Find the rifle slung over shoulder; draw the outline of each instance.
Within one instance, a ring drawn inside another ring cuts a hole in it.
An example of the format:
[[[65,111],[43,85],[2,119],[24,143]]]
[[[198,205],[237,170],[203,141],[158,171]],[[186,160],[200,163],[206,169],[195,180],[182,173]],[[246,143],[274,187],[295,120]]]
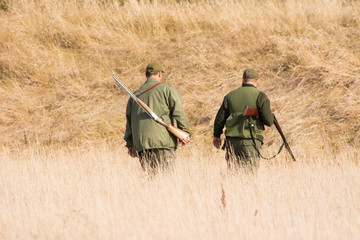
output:
[[[293,161],[297,161],[296,160],[285,137],[277,120],[274,114],[274,124],[279,133],[282,138],[285,145],[285,147],[289,153],[293,160]],[[256,117],[258,118],[259,116],[259,112],[258,110],[253,108],[249,106],[245,106],[243,112],[243,116]]]

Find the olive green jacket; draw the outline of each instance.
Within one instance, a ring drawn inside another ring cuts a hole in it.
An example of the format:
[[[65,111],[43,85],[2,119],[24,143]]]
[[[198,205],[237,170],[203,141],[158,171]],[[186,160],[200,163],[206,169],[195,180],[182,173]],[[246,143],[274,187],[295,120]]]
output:
[[[149,117],[147,113],[132,99],[130,98],[127,104],[126,115],[126,130],[124,138],[127,147],[134,146],[136,152],[140,152],[146,149],[162,148],[169,149],[175,149],[177,146],[177,138],[173,135],[163,126],[159,124]],[[142,91],[151,87],[160,82],[155,79],[149,77],[144,84],[137,90],[133,93],[140,99],[151,108],[153,112],[167,123],[174,125],[174,119],[177,123],[177,127],[189,133],[189,124],[186,118],[179,95],[176,89],[171,85],[162,83],[142,93]]]
[[[223,132],[224,125],[226,129],[225,133],[226,137],[233,137],[247,139],[251,139],[249,124],[249,117],[244,117],[242,114],[245,106],[247,105],[258,110],[259,112],[259,118],[253,117],[252,122],[254,126],[253,131],[253,137],[263,142],[263,137],[262,133],[264,129],[264,124],[270,126],[273,124],[274,118],[270,108],[270,101],[266,95],[266,94],[258,90],[255,86],[248,84],[243,84],[243,86],[230,92],[226,95],[214,121],[214,137],[219,137]]]

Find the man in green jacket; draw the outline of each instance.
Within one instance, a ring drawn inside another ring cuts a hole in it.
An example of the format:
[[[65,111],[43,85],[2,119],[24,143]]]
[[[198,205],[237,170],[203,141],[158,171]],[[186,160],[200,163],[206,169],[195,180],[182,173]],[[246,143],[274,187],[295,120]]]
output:
[[[258,151],[261,147],[263,143],[263,135],[264,125],[270,126],[273,124],[274,118],[270,108],[270,101],[267,96],[256,88],[259,83],[258,74],[256,70],[252,69],[246,69],[243,74],[242,86],[228,93],[225,97],[214,122],[214,131],[213,146],[219,149],[221,145],[221,136],[224,126],[226,127],[225,135],[226,137],[225,143],[226,149],[226,158],[229,168],[237,168],[240,166],[244,167],[253,171],[258,169],[260,156]],[[259,111],[259,118],[253,118],[251,124],[253,140],[251,136],[249,124],[249,118],[242,115],[244,108],[247,105]]]
[[[128,154],[133,157],[138,156],[143,169],[147,171],[154,172],[158,170],[164,170],[168,168],[172,168],[173,163],[176,157],[175,153],[178,143],[177,138],[173,135],[163,126],[159,124],[149,117],[145,111],[136,103],[130,98],[127,105],[126,114],[126,130],[124,138],[128,149]],[[133,93],[146,104],[161,118],[167,123],[174,124],[174,120],[176,120],[178,128],[186,132],[190,133],[189,128],[189,124],[186,118],[178,92],[174,87],[168,84],[161,83],[162,77],[164,72],[161,64],[154,62],[150,62],[146,68],[145,74],[147,79],[143,85]],[[184,144],[190,141],[189,137],[180,142]]]

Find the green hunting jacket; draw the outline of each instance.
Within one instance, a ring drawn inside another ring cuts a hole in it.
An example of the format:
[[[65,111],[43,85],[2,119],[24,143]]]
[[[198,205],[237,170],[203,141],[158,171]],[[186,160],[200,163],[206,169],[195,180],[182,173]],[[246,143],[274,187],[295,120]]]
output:
[[[259,112],[259,118],[253,117],[252,123],[254,124],[253,133],[253,137],[263,142],[263,135],[264,125],[270,126],[273,124],[274,118],[270,108],[270,101],[266,95],[266,94],[260,91],[254,86],[250,84],[243,84],[243,86],[230,92],[225,96],[222,104],[216,116],[214,123],[214,137],[220,137],[223,132],[224,125],[226,127],[225,136],[227,137],[231,137],[247,139],[251,139],[249,124],[249,117],[244,117],[242,114],[245,106],[247,105],[258,110]]]
[[[140,152],[146,149],[164,148],[167,149],[176,149],[177,145],[177,138],[173,135],[163,126],[154,121],[134,100],[130,98],[127,104],[126,115],[126,129],[124,138],[127,147],[134,146],[136,152]],[[186,118],[179,95],[176,89],[171,85],[162,83],[152,88],[149,88],[160,82],[153,78],[148,78],[144,84],[137,90],[134,93],[137,97],[150,107],[157,116],[163,119],[165,123],[170,123],[174,126],[174,120],[176,120],[178,128],[186,132],[190,133],[189,124]]]

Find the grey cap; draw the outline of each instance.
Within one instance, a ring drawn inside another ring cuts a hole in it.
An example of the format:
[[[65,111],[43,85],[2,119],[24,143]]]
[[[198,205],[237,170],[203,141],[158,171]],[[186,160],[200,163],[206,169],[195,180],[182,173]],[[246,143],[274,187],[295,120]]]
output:
[[[246,69],[243,74],[243,79],[258,79],[258,72],[256,70],[252,69]]]
[[[153,72],[164,72],[163,69],[162,65],[160,63],[156,62],[152,62],[148,64],[146,68],[146,72],[150,73]]]

